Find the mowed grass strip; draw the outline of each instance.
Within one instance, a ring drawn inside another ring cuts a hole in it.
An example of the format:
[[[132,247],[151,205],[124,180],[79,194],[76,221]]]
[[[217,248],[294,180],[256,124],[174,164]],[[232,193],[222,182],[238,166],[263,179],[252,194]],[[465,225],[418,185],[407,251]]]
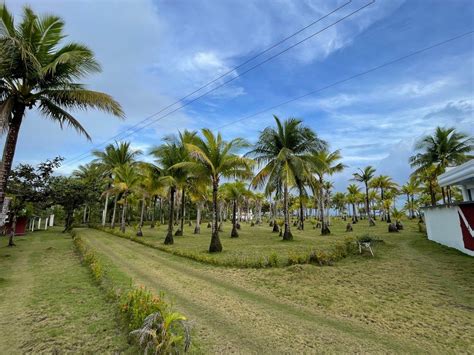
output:
[[[78,257],[75,253],[70,235],[61,233],[57,230],[29,233],[26,237],[16,237],[17,248],[6,248],[6,239],[1,239],[0,256],[0,335],[0,354],[35,353],[113,353],[118,352],[127,353],[137,351],[128,345],[126,331],[119,325],[116,306],[108,302],[102,291],[93,281],[87,269],[81,265]]]
[[[179,255],[186,256],[215,265],[243,267],[265,266],[269,259],[276,255],[278,266],[287,266],[289,256],[308,255],[312,251],[320,251],[330,255],[338,244],[343,244],[347,238],[355,238],[368,233],[372,235],[383,236],[388,235],[387,223],[378,223],[376,227],[369,228],[367,221],[361,221],[357,224],[353,225],[354,231],[347,233],[345,229],[347,223],[336,218],[331,228],[332,234],[328,236],[321,236],[319,229],[314,229],[308,220],[304,231],[297,230],[295,226],[291,229],[295,239],[289,242],[282,240],[278,233],[274,233],[268,223],[252,226],[248,223],[242,221],[238,238],[230,238],[232,226],[230,222],[223,223],[223,230],[219,233],[224,248],[223,252],[212,254],[208,253],[210,238],[210,230],[204,222],[201,227],[201,234],[193,234],[194,227],[185,224],[183,236],[175,236],[173,245],[163,245],[167,229],[166,225],[158,226],[152,229],[148,226],[143,227],[143,237],[136,237],[136,228],[128,227],[123,235],[128,237],[137,238],[143,243]],[[122,235],[118,228],[112,229],[106,228],[102,230]]]
[[[336,267],[321,268],[310,265],[268,270],[246,270],[216,268],[181,258],[94,230],[82,230],[80,235],[122,269],[127,271],[135,280],[155,290],[164,290],[176,303],[176,308],[184,313],[195,322],[202,339],[200,343],[208,345],[211,352],[230,351],[238,352],[261,351],[270,348],[276,353],[295,351],[303,352],[320,351],[345,351],[350,350],[362,352],[428,352],[440,347],[425,338],[413,339],[409,333],[394,335],[384,322],[370,321],[349,316],[343,312],[333,312],[319,303],[319,284],[308,282],[306,273],[318,275]],[[348,288],[332,296],[344,300],[357,299],[355,303],[351,303],[353,313],[360,313],[360,305],[372,307],[370,313],[377,312],[378,304],[366,304]],[[363,283],[365,278],[371,277],[372,271],[361,268],[351,281]],[[294,300],[301,291],[312,301],[302,304]],[[377,258],[369,259],[362,257],[358,259],[366,267],[366,260],[381,261]],[[295,280],[285,288],[287,278]],[[373,290],[365,289],[365,295],[369,296]],[[330,281],[324,288],[331,287]],[[377,249],[382,253],[385,247]]]

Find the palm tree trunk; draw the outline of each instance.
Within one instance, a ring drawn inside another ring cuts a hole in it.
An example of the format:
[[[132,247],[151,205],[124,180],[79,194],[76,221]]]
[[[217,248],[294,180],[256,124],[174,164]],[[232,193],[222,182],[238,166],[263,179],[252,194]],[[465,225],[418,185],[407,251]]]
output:
[[[14,110],[13,118],[9,126],[3,152],[2,161],[0,164],[0,211],[3,204],[7,188],[8,178],[10,174],[15,152],[18,137],[23,117],[25,110],[25,106],[19,103]]]
[[[325,212],[326,208],[324,198],[324,192],[322,187],[321,186],[319,193],[320,214],[321,224],[321,235],[326,235],[330,234],[330,231],[325,216]],[[322,186],[323,181],[320,178],[320,182]]]
[[[173,234],[173,227],[174,207],[174,202],[176,189],[173,185],[170,189],[169,213],[168,230],[164,243],[166,245],[170,245],[174,243]]]
[[[107,216],[107,212],[109,196],[109,192],[107,192],[106,195],[104,207],[102,215],[102,227],[105,227]]]
[[[117,194],[114,199],[114,205],[112,217],[111,226],[112,229],[115,228],[116,211],[118,196]]]
[[[366,197],[365,201],[366,205],[366,213],[368,218],[369,226],[375,226],[375,223],[370,213],[369,193],[368,185],[366,181],[365,183]]]
[[[213,197],[212,206],[213,212],[212,231],[211,242],[209,248],[209,252],[213,253],[214,252],[222,252],[222,244],[221,244],[218,232],[218,210],[217,212],[218,206],[217,199],[219,182],[218,178],[214,176],[213,181],[213,194],[212,199]]]
[[[304,230],[304,214],[303,197],[303,193],[302,188],[300,188],[299,205],[300,213],[299,211],[300,217],[300,227],[299,225],[300,230]]]
[[[288,201],[288,185],[285,181],[284,186],[284,227],[283,240],[287,240],[288,241],[293,239],[293,237],[290,228],[289,214]]]
[[[183,186],[182,190],[181,199],[181,203],[180,224],[180,228],[176,233],[175,235],[178,236],[182,236],[184,232],[184,228],[185,212],[185,189]]]
[[[156,206],[157,197],[155,194],[153,197],[153,203],[151,217],[151,223],[150,228],[152,228],[152,230],[155,226],[155,222]]]
[[[201,207],[202,202],[198,201],[196,205],[197,212],[196,213],[196,223],[194,231],[194,234],[200,234],[201,215],[201,211],[202,205]]]
[[[236,200],[233,200],[233,204],[232,219],[232,225],[231,238],[236,238],[239,236],[237,231],[236,224],[236,216],[237,204]]]
[[[139,226],[142,227],[143,227],[144,220],[144,216],[146,201],[145,196],[143,196],[142,199],[141,213]]]
[[[125,195],[124,200],[123,208],[122,210],[121,225],[120,229],[122,233],[125,233],[126,220],[127,206],[127,198]]]

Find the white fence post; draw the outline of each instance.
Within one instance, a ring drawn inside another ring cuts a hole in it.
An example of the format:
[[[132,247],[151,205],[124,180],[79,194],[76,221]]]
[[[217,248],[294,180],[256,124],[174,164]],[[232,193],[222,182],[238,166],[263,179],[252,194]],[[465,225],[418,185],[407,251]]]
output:
[[[51,214],[49,218],[49,226],[52,227],[54,226],[54,219],[55,215],[53,214]]]

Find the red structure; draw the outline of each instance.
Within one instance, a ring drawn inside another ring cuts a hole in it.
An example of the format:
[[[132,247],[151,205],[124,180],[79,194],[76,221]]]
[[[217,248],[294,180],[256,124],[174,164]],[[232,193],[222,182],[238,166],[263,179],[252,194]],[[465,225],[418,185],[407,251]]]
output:
[[[18,217],[16,222],[15,235],[24,235],[26,232],[27,223],[28,219],[27,217]],[[12,223],[13,222],[8,222],[5,226],[6,235],[8,235],[11,233]]]

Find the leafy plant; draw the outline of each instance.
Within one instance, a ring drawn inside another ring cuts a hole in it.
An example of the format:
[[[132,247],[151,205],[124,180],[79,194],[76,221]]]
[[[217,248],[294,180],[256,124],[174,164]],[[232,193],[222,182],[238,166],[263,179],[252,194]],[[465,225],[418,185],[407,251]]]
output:
[[[130,335],[138,338],[139,345],[143,348],[145,354],[176,354],[182,351],[187,352],[189,349],[191,341],[190,328],[184,316],[175,312],[169,313],[165,311],[157,311],[146,317],[141,327],[131,332]]]

